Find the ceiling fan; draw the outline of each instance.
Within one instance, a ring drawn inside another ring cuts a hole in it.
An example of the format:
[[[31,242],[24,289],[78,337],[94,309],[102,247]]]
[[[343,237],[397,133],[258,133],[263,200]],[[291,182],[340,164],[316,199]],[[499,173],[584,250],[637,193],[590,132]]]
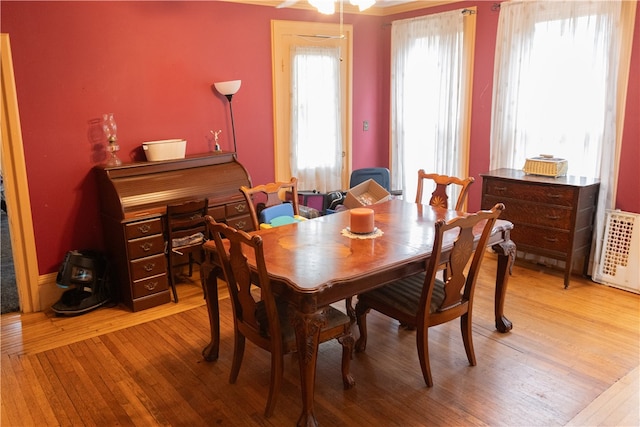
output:
[[[335,11],[335,3],[338,1],[342,4],[344,0],[307,0],[309,4],[316,8],[320,12],[324,14],[333,14]],[[375,4],[376,0],[350,0],[351,5],[358,7],[360,11],[365,10]],[[285,0],[277,6],[275,7],[280,8],[284,8],[292,6],[300,0]]]

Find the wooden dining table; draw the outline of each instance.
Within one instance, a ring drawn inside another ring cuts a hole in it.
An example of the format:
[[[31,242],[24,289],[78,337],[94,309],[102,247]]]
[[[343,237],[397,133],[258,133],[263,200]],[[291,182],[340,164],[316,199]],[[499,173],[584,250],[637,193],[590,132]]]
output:
[[[314,413],[314,392],[320,328],[324,321],[324,311],[329,305],[404,277],[424,271],[432,251],[435,222],[440,219],[448,220],[465,213],[395,199],[369,206],[374,212],[374,221],[378,232],[374,238],[359,238],[344,232],[350,222],[349,210],[289,225],[254,232],[262,236],[266,264],[274,291],[279,297],[288,301],[293,310],[301,376],[302,411],[297,426],[317,426],[317,420]],[[503,313],[508,279],[516,251],[515,245],[510,239],[511,222],[497,220],[488,244],[498,255],[495,289],[495,326],[499,332],[508,332],[513,326]],[[211,329],[211,341],[202,352],[207,361],[217,360],[219,349],[219,324],[217,281],[220,271],[216,261],[217,253],[213,240],[203,244],[207,255],[203,268],[206,298]],[[445,237],[444,256],[454,240],[452,234],[449,240]],[[478,239],[483,224],[479,223],[474,231]],[[247,254],[249,265],[254,266],[253,254]]]

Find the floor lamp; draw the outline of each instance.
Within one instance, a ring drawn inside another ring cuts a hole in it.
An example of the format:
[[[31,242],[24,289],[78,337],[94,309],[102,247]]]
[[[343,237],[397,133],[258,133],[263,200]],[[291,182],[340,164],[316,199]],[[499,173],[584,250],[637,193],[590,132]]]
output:
[[[232,126],[234,149],[235,156],[237,157],[236,139],[235,130],[233,111],[232,106],[232,99],[233,95],[237,93],[241,85],[241,80],[234,80],[232,81],[218,82],[213,84],[215,88],[220,94],[225,95],[229,102],[230,111]]]

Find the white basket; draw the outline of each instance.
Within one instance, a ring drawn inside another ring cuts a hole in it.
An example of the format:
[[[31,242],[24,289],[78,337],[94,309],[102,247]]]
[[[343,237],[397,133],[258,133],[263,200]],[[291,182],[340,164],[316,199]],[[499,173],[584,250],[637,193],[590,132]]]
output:
[[[170,139],[168,140],[164,140],[143,142],[142,145],[146,157],[148,161],[159,161],[166,160],[181,159],[185,157],[186,147],[186,140],[182,139]]]

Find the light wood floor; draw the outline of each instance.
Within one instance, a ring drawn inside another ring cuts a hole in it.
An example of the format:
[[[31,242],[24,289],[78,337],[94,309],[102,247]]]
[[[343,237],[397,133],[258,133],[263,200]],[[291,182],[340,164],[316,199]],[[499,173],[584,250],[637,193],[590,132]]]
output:
[[[640,296],[576,278],[568,290],[563,290],[561,274],[540,267],[515,265],[504,310],[515,328],[506,335],[493,330],[493,275],[496,259],[488,255],[479,281],[474,312],[474,341],[478,365],[468,367],[457,322],[432,328],[430,346],[434,388],[425,388],[418,363],[413,332],[399,329],[397,323],[374,313],[369,316],[369,340],[366,353],[355,354],[351,366],[358,385],[352,390],[343,391],[340,374],[340,345],[336,342],[324,343],[320,350],[315,398],[317,419],[324,426],[405,426],[444,425],[539,426],[584,425],[639,426]],[[221,296],[222,346],[218,362],[204,362],[200,352],[208,341],[207,314],[199,284],[179,284],[180,301],[133,314],[120,307],[103,308],[75,318],[55,317],[52,313],[10,314],[1,316],[1,423],[2,427],[59,425],[188,426],[293,426],[300,412],[298,368],[296,358],[287,358],[284,382],[273,418],[265,419],[263,413],[269,378],[269,354],[248,343],[238,383],[228,384],[233,339],[230,306],[224,292]]]

